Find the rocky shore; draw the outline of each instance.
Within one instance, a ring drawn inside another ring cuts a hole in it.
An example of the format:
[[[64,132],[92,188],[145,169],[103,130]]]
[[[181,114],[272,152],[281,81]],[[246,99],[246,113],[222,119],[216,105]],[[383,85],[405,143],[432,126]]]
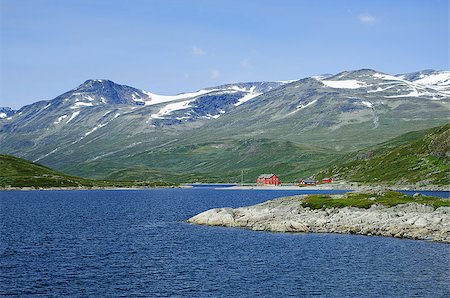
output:
[[[450,243],[450,207],[440,207],[435,209],[431,206],[414,203],[403,204],[390,207],[376,204],[367,209],[351,207],[319,209],[313,209],[302,206],[302,196],[294,196],[268,201],[264,203],[252,206],[233,209],[229,208],[220,208],[208,210],[189,219],[188,222],[201,225],[236,227],[248,228],[254,230],[263,231],[286,232],[340,233],[384,236],[445,242]]]
[[[224,188],[222,189],[235,190],[348,190],[367,191],[372,189],[378,187],[386,188],[395,190],[416,191],[450,191],[450,185],[407,185],[403,184],[395,185],[383,185],[379,184],[375,185],[354,183],[350,182],[334,182],[329,184],[321,184],[310,186],[287,185],[275,186],[238,185],[236,186]]]

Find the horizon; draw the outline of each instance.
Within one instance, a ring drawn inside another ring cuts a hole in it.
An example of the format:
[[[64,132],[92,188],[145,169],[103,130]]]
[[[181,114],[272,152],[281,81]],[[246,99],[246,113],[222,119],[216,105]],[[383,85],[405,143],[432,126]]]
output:
[[[348,0],[337,3],[332,1],[247,1],[243,3],[236,1],[148,1],[136,0],[125,3],[118,1],[57,1],[1,0],[1,42],[0,105],[15,109],[42,100],[50,100],[90,79],[104,79],[159,94],[172,95],[230,83],[247,82],[295,80],[316,75],[368,68],[395,75],[429,69],[449,70],[448,35],[448,1],[378,1],[374,3]]]

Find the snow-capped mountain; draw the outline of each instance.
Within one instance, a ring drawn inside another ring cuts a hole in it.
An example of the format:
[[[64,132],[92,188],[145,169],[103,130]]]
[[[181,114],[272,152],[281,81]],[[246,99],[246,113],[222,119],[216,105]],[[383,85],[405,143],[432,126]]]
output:
[[[229,158],[240,156],[236,163],[257,151],[259,144],[287,142],[293,146],[317,146],[329,154],[336,154],[355,150],[384,141],[406,132],[439,125],[448,121],[450,113],[450,94],[446,93],[450,86],[447,71],[425,71],[395,76],[369,69],[345,71],[335,75],[323,75],[291,81],[277,82],[259,82],[228,84],[171,96],[165,96],[104,80],[88,80],[76,88],[48,101],[41,101],[24,107],[10,116],[0,119],[0,152],[12,154],[39,162],[70,173],[94,177],[106,177],[112,171],[133,171],[137,167],[144,167],[144,172],[172,171],[176,173],[189,170],[205,171],[226,166],[212,162],[219,151]],[[275,162],[278,157],[275,151],[270,150],[266,155]],[[247,146],[235,145],[242,140]]]
[[[156,126],[164,125],[179,124],[185,122],[191,122],[200,119],[216,119],[222,115],[248,101],[264,93],[282,86],[285,83],[279,82],[251,82],[249,83],[240,83],[223,85],[211,88],[203,89],[193,93],[186,93],[174,96],[162,96],[148,93],[153,100],[143,103],[148,106],[158,104],[161,108],[155,113],[151,114],[147,121]]]
[[[164,96],[127,86],[117,84],[108,80],[88,80],[76,88],[48,101],[40,101],[22,108],[9,117],[3,119],[0,123],[0,138],[2,142],[1,151],[6,152],[13,152],[18,155],[25,152],[23,144],[31,145],[31,151],[38,153],[31,159],[38,161],[55,153],[62,148],[75,147],[87,140],[93,136],[107,132],[117,136],[121,132],[127,135],[136,133],[147,133],[154,134],[157,127],[181,126],[186,127],[198,126],[205,121],[212,121],[267,91],[275,89],[285,83],[278,82],[262,82],[230,84],[172,96]],[[135,127],[131,131],[126,127]],[[55,148],[48,150],[48,146]]]
[[[0,107],[0,119],[8,118],[9,117],[13,115],[16,111],[11,109],[12,108],[6,107]]]
[[[76,123],[80,116],[100,111],[104,112],[98,120],[115,111],[119,114],[131,114],[144,115],[145,123],[154,126],[169,125],[192,121],[199,119],[216,119],[229,110],[265,92],[280,86],[284,83],[270,82],[240,83],[220,86],[172,96],[165,96],[156,94],[124,85],[120,85],[108,80],[87,80],[78,87],[63,94],[52,100],[38,102],[21,108],[18,112],[14,120],[38,121],[39,123],[33,123],[37,128],[61,126],[71,123]],[[10,121],[12,126],[16,121]]]
[[[396,76],[402,79],[409,81],[422,86],[426,86],[438,90],[447,94],[450,94],[450,71],[443,71],[427,70],[422,71],[404,74],[398,75]]]
[[[376,95],[381,95],[386,98],[415,97],[425,98],[435,100],[444,99],[448,97],[448,94],[440,91],[441,81],[430,79],[435,74],[430,74],[425,78],[422,74],[422,79],[416,80],[407,80],[408,75],[404,75],[394,76],[368,69],[364,69],[358,71],[348,72],[344,72],[334,76],[323,79],[317,79],[320,81],[327,87],[338,89],[355,89],[363,92],[372,93]],[[450,81],[446,82],[448,88]],[[426,81],[427,84],[421,83]]]

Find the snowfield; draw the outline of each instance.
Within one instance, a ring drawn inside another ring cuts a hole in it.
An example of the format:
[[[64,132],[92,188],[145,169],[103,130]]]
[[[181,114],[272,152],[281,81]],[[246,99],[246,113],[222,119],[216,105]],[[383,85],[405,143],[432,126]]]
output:
[[[325,85],[332,88],[343,89],[355,89],[362,88],[367,86],[367,84],[363,82],[355,80],[343,80],[339,81],[325,80],[320,81]]]

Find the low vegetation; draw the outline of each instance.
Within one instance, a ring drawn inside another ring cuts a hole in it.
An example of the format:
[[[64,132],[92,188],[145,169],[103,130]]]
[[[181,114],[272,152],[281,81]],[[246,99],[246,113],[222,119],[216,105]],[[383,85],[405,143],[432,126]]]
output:
[[[246,140],[222,140],[222,142],[204,143],[169,148],[163,147],[146,152],[134,155],[126,161],[129,165],[118,167],[118,170],[110,170],[110,174],[105,178],[115,180],[148,179],[163,178],[177,183],[192,182],[217,183],[217,182],[236,183],[241,181],[241,174],[243,169],[245,183],[254,183],[256,178],[263,173],[279,173],[283,182],[296,182],[301,177],[307,177],[330,165],[329,162],[334,156],[325,149],[300,145],[287,141],[277,141],[266,139],[248,139]],[[84,165],[83,173],[97,169],[98,164],[92,164]],[[99,169],[103,173],[106,169]]]
[[[339,162],[333,167],[321,172],[317,176],[318,178],[329,176],[357,182],[370,183],[401,184],[445,185],[449,185],[450,161],[450,123],[443,126],[429,130],[409,133],[382,144],[372,150],[361,151],[349,158],[343,162]]]
[[[431,206],[435,208],[442,207],[450,207],[450,200],[435,197],[419,195],[420,196],[410,196],[400,192],[390,191],[382,193],[349,193],[341,197],[340,196],[326,195],[309,195],[302,200],[302,206],[314,209],[340,208],[347,207],[354,207],[367,209],[376,204],[392,207],[400,204],[413,203],[417,203]]]
[[[87,188],[116,187],[146,187],[171,186],[175,184],[165,182],[139,181],[122,181],[100,180],[86,179],[61,173],[39,164],[35,163],[9,155],[0,155],[0,188],[11,188],[9,187],[19,188],[29,187],[34,188],[50,188],[73,187]]]

